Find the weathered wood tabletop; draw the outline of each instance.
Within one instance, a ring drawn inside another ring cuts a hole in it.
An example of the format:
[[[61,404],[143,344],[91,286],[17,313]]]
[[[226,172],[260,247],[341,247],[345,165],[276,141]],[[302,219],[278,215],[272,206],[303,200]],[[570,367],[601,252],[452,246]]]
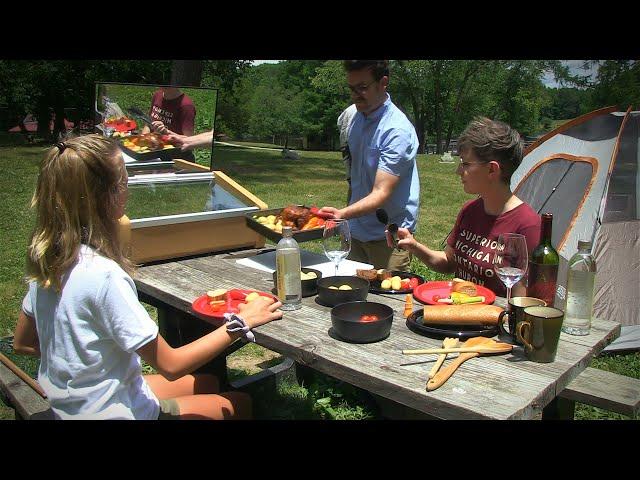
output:
[[[516,346],[510,354],[478,357],[465,362],[443,386],[432,392],[425,391],[429,373],[437,355],[403,355],[400,350],[440,347],[442,340],[425,337],[409,330],[403,317],[405,295],[378,295],[369,293],[367,300],[387,304],[394,309],[394,321],[389,337],[379,342],[368,344],[352,344],[337,340],[328,334],[331,327],[330,308],[319,305],[313,297],[303,298],[302,309],[285,313],[283,319],[255,328],[254,333],[258,344],[289,357],[299,363],[416,410],[443,419],[525,419],[540,418],[542,409],[588,366],[591,359],[620,334],[620,324],[595,318],[590,335],[573,337],[562,332],[555,362],[547,364],[535,363],[527,360],[521,347]],[[138,290],[159,302],[199,317],[191,308],[192,300],[214,288],[242,288],[270,291],[273,287],[272,274],[237,264],[235,260],[258,253],[254,249],[180,260],[141,267],[134,277]],[[414,300],[414,310],[423,307]]]

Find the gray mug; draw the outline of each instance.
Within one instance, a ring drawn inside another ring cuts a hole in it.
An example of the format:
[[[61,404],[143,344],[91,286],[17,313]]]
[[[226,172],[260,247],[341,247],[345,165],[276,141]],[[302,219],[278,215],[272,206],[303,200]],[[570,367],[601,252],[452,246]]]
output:
[[[508,303],[507,310],[505,310],[499,315],[498,326],[500,334],[507,336],[515,343],[522,344],[517,338],[516,331],[517,324],[523,320],[524,316],[524,309],[531,306],[545,306],[547,305],[545,301],[534,297],[512,297]],[[508,316],[508,331],[504,325],[504,316]]]

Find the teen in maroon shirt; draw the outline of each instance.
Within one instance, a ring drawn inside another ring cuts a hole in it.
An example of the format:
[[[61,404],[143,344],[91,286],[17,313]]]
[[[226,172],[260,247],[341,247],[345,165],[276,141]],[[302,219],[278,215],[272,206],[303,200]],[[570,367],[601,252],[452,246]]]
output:
[[[509,232],[523,234],[527,240],[527,246],[530,252],[539,242],[541,217],[528,205],[515,196],[510,189],[511,176],[523,158],[523,143],[518,132],[506,124],[486,118],[476,118],[467,127],[459,139],[460,161],[456,173],[460,176],[465,193],[476,194],[480,197],[466,203],[459,213],[454,227],[447,240],[445,251],[435,251],[418,242],[407,229],[398,229],[398,246],[412,252],[430,268],[441,273],[455,273],[456,277],[485,286],[501,297],[506,295],[506,289],[491,267],[498,235]],[[513,296],[525,295],[525,287],[520,283],[513,287]]]
[[[154,130],[162,134],[174,134],[190,136],[194,134],[194,124],[196,112],[193,102],[188,96],[175,87],[163,87],[154,93],[150,112],[150,116]]]

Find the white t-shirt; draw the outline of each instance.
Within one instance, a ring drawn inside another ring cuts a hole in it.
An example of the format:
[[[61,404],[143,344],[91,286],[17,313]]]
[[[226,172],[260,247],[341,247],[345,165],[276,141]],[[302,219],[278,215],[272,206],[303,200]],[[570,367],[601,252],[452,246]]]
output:
[[[337,120],[337,125],[339,129],[340,146],[343,147],[347,145],[348,141],[348,136],[351,125],[354,117],[357,112],[356,104],[352,104],[343,111],[339,116]]]
[[[130,276],[114,261],[101,256],[88,246],[82,245],[78,261],[64,276],[62,293],[58,293],[51,289],[45,289],[32,282],[22,304],[25,315],[35,318],[41,353],[38,380],[47,395],[54,413],[61,419],[157,419],[159,412],[159,402],[142,377],[140,358],[135,351],[158,336],[158,327],[138,300],[136,287]]]

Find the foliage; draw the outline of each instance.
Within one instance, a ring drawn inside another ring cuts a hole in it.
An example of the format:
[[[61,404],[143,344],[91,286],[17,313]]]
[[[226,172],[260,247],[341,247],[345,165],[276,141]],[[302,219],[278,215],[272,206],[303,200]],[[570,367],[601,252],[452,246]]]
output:
[[[597,79],[590,92],[589,110],[611,105],[617,105],[620,109],[625,110],[628,106],[633,105],[635,109],[640,108],[640,63],[636,60],[608,60],[600,63]]]

